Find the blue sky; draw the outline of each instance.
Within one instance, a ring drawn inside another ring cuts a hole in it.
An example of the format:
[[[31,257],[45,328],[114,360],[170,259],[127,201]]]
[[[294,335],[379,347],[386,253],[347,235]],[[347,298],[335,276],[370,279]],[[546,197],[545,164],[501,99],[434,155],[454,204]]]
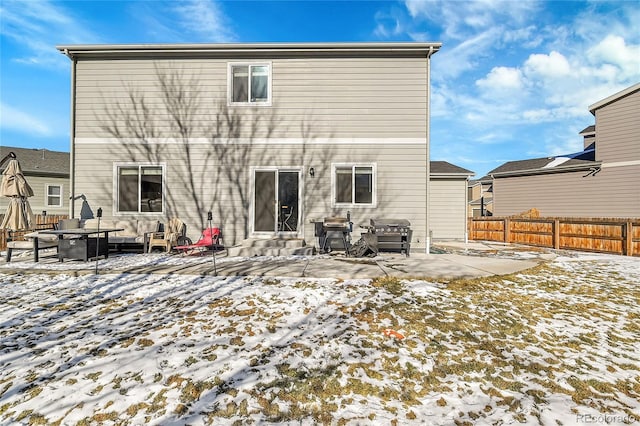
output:
[[[441,41],[444,47],[432,59],[432,116],[431,159],[445,160],[474,171],[477,178],[506,161],[570,153],[583,148],[578,132],[595,121],[587,106],[640,81],[640,3],[636,1],[416,1],[282,1],[225,1],[203,0],[173,1],[20,1],[0,0],[1,63],[0,78],[0,139],[2,145],[69,151],[69,102],[70,62],[54,48],[57,44],[218,42]]]

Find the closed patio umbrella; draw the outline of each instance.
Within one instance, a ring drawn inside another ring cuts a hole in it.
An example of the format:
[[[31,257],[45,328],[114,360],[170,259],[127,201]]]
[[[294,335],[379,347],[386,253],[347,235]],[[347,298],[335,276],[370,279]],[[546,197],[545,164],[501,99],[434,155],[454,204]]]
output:
[[[27,182],[22,172],[19,162],[15,159],[11,159],[3,173],[2,180],[0,184],[0,195],[10,198],[9,204],[5,213],[0,229],[20,230],[25,229],[30,229],[35,221],[33,213],[27,199],[34,195],[33,190]]]

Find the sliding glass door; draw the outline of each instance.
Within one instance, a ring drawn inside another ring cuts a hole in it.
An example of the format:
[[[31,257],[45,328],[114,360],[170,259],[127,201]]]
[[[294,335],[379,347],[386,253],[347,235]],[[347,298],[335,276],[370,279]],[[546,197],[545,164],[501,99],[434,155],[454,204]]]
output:
[[[298,233],[300,217],[300,170],[290,169],[255,169],[254,174],[254,233]]]

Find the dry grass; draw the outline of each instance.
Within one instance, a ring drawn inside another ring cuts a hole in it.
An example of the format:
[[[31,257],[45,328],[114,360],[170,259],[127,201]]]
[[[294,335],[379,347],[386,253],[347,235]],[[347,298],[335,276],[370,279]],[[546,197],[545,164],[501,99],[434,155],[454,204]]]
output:
[[[622,413],[639,418],[638,408],[623,401],[640,401],[640,313],[637,292],[629,292],[634,280],[616,271],[610,274],[596,262],[575,266],[543,265],[522,273],[505,276],[422,284],[433,289],[425,292],[411,281],[391,277],[377,278],[366,284],[334,283],[327,287],[313,281],[267,279],[252,297],[235,297],[232,292],[198,304],[175,296],[154,303],[153,310],[136,312],[135,328],[110,337],[108,345],[93,341],[82,354],[102,366],[78,375],[61,377],[57,384],[72,390],[83,387],[94,398],[110,392],[110,402],[97,407],[77,424],[121,424],[167,420],[233,424],[276,422],[335,424],[380,422],[386,424],[420,423],[426,406],[459,424],[494,423],[503,418],[511,422],[536,422],[553,399],[562,399],[578,413],[589,407],[608,413]],[[64,419],[49,419],[34,410],[22,409],[20,401],[42,398],[51,379],[42,371],[55,371],[56,365],[42,361],[22,375],[0,376],[0,396],[17,391],[22,399],[0,404],[0,419],[33,424],[65,423]],[[148,372],[122,370],[113,375],[104,364],[117,353],[156,357],[157,365]],[[121,300],[105,299],[95,310],[105,317],[117,319],[142,302],[136,297]],[[72,302],[45,304],[49,312],[82,311]],[[114,400],[143,394],[144,398],[131,401],[122,409]],[[389,327],[402,333],[404,340],[387,336],[382,332]],[[307,300],[299,312],[293,308],[300,298]],[[467,398],[476,398],[478,403],[466,404]],[[171,311],[172,321],[164,321]]]

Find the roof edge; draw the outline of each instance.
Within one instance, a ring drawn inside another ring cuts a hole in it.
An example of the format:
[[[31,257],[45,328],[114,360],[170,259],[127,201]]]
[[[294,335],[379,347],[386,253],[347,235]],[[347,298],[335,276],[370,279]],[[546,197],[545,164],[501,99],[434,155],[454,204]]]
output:
[[[640,90],[640,82],[633,85],[606,98],[599,101],[589,106],[588,109],[593,115],[596,110],[618,100],[619,99],[637,91]]]
[[[163,44],[115,44],[59,45],[55,48],[71,58],[86,55],[99,56],[143,54],[198,54],[217,53],[236,54],[259,53],[306,53],[343,54],[352,52],[357,53],[420,54],[424,54],[429,57],[438,51],[443,44],[439,42],[341,42],[321,43],[316,42],[312,43],[219,43]]]
[[[434,172],[430,173],[431,178],[432,177],[468,177],[473,176],[476,174],[472,172],[470,173],[445,173],[447,172],[441,173],[433,173]]]
[[[603,163],[600,161],[595,161],[591,163],[567,166],[559,166],[547,168],[541,168],[512,171],[492,173],[489,175],[493,178],[496,178],[518,176],[530,175],[551,174],[572,171],[589,170],[593,168],[600,167]]]

